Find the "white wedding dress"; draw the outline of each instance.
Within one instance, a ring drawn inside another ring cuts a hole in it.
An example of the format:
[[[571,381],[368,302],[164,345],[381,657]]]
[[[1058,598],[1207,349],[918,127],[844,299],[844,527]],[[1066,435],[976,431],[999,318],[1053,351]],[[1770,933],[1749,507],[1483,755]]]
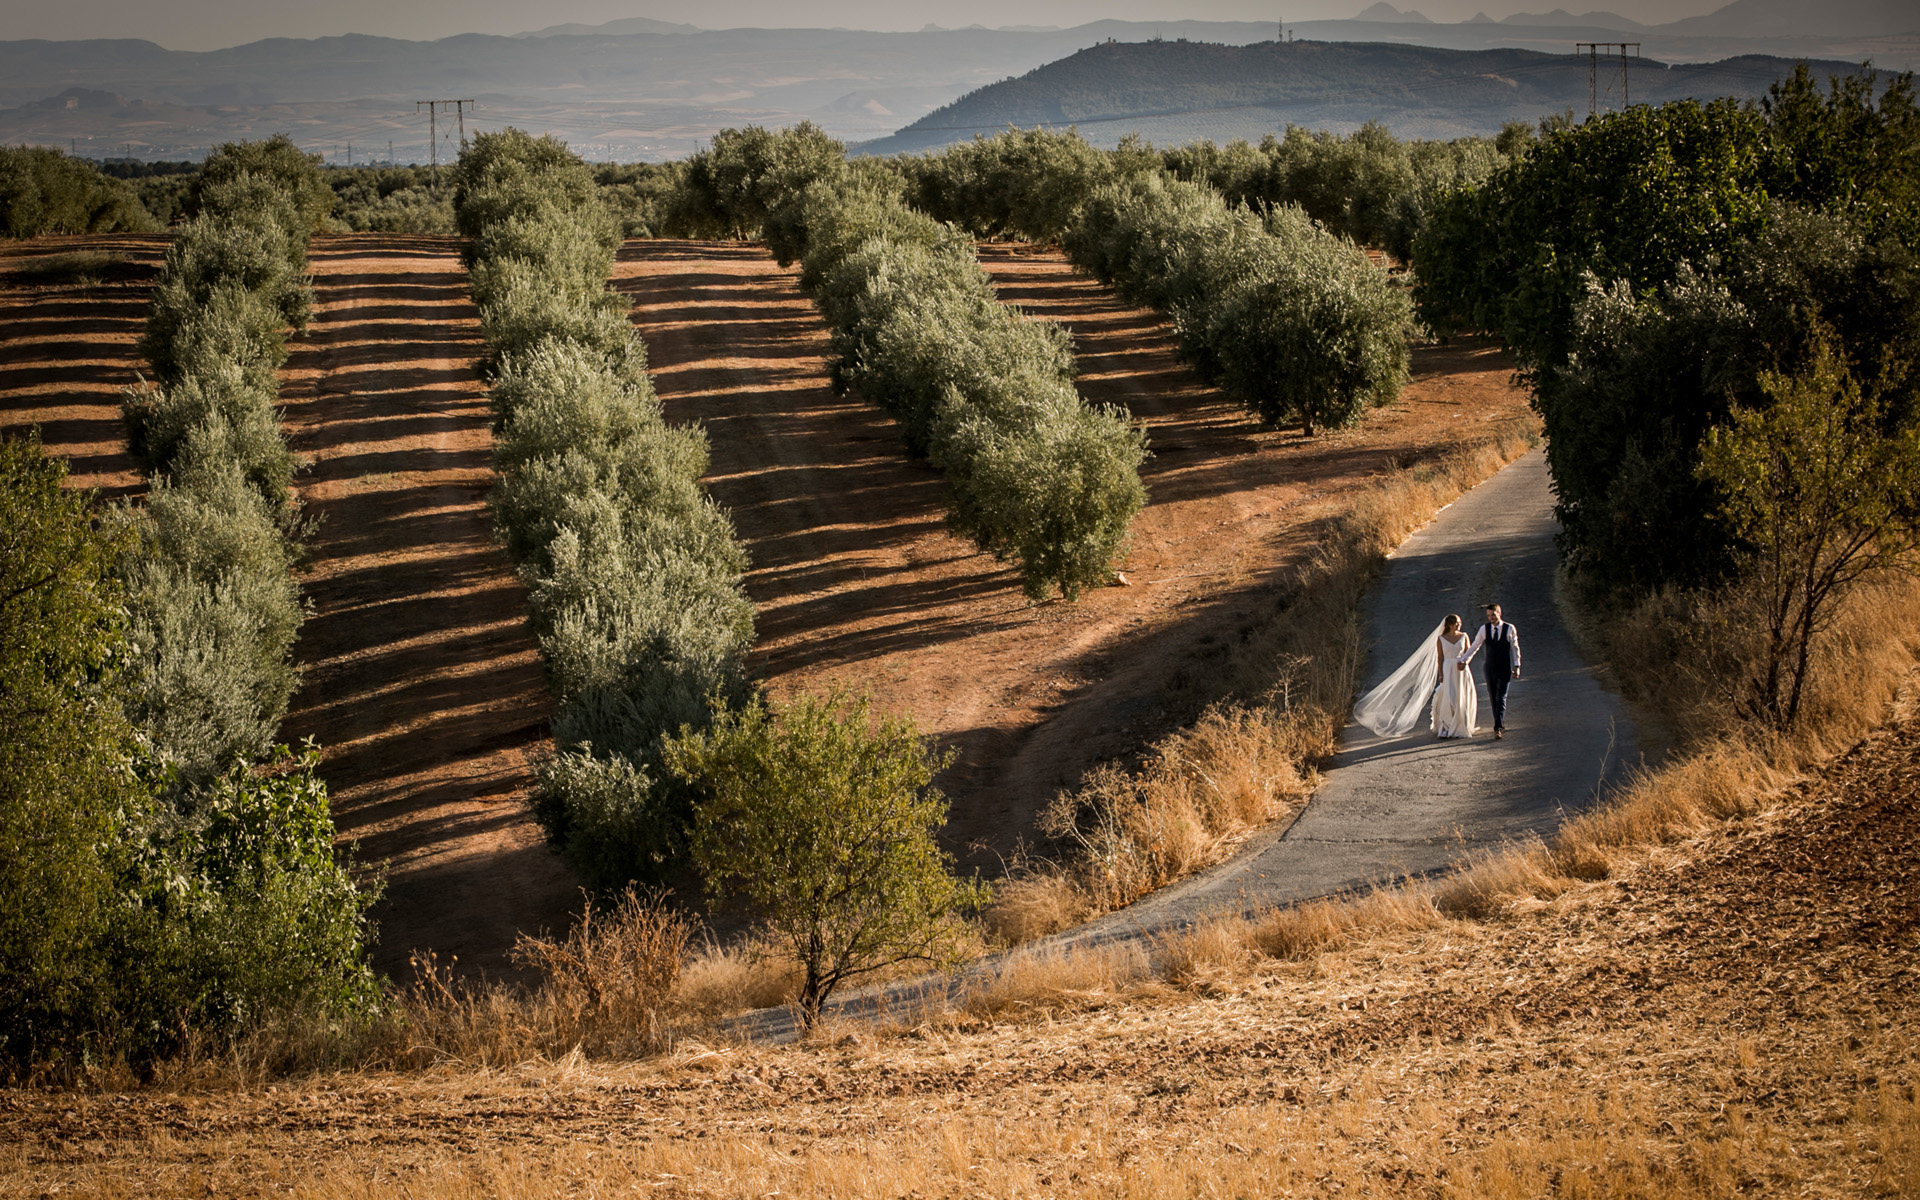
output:
[[[1476,728],[1478,697],[1471,670],[1457,670],[1457,661],[1471,643],[1463,631],[1452,644],[1441,638],[1444,623],[1437,626],[1399,668],[1355,704],[1354,719],[1380,737],[1403,737],[1416,731],[1425,716],[1429,728],[1440,738],[1471,737]],[[1442,672],[1441,651],[1445,651],[1447,669]]]

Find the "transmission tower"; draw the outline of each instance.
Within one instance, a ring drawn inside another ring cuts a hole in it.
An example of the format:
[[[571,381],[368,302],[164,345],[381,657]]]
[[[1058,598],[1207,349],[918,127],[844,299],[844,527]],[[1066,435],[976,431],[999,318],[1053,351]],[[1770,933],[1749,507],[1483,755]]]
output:
[[[1612,60],[1617,55],[1621,103],[1623,109],[1630,106],[1628,87],[1628,71],[1629,49],[1634,57],[1639,57],[1641,43],[1607,42],[1576,42],[1577,52],[1586,52],[1589,57],[1589,119],[1597,116],[1598,80],[1598,62],[1603,52]]]
[[[422,106],[428,108],[430,124],[430,162],[437,184],[437,109],[442,106],[455,106],[458,125],[460,146],[463,151],[466,145],[464,130],[464,112],[466,107],[476,104],[473,99],[444,99],[440,100],[416,100],[416,114]]]

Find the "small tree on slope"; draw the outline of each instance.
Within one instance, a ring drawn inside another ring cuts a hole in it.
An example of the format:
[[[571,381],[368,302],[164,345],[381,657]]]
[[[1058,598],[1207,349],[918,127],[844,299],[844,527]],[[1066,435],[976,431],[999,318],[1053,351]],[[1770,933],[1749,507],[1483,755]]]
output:
[[[843,982],[902,963],[919,962],[941,968],[960,960],[968,938],[957,915],[985,899],[981,885],[956,878],[932,836],[947,816],[945,800],[929,781],[946,760],[930,751],[910,718],[873,718],[867,698],[835,695],[826,698],[804,697],[774,712],[758,701],[738,711],[720,711],[708,731],[684,734],[666,748],[668,765],[702,791],[693,833],[694,857],[716,895],[747,902],[805,970],[798,1005],[803,1028],[813,1028],[827,999]]]

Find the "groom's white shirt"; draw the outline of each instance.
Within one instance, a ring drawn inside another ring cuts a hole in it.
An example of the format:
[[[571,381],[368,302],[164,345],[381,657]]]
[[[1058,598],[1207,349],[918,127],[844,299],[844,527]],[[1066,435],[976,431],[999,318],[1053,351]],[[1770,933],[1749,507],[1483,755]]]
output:
[[[1483,624],[1467,648],[1457,660],[1462,664],[1468,664],[1486,642],[1491,625]],[[1512,668],[1517,671],[1521,665],[1521,652],[1516,629],[1511,623],[1503,621],[1498,623],[1507,630],[1506,639],[1512,650]]]

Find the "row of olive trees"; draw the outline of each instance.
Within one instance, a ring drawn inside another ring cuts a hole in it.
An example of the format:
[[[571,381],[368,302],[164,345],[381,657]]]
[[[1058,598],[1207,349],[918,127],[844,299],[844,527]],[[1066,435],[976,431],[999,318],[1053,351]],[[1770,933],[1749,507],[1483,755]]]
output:
[[[1072,384],[1074,360],[1065,330],[998,302],[965,234],[908,208],[885,170],[847,168],[840,145],[806,124],[778,134],[754,128],[724,132],[688,165],[677,218],[733,233],[762,233],[782,263],[801,262],[801,284],[816,300],[833,331],[833,379],[893,414],[910,449],[944,469],[949,486],[949,520],[955,530],[1018,567],[1028,596],[1037,600],[1057,591],[1069,599],[1109,581],[1145,495],[1137,470],[1146,457],[1144,438],[1121,410],[1086,405]]]
[[[1412,317],[1407,297],[1348,240],[1328,233],[1297,207],[1275,207],[1262,214],[1230,206],[1211,187],[1140,175],[1094,192],[1063,241],[1069,258],[1129,298],[1169,313],[1188,360],[1268,424],[1298,421],[1310,436],[1320,427],[1352,424],[1368,406],[1391,402],[1407,380]]]
[[[1255,145],[1238,139],[1220,147],[1207,140],[1162,152],[1166,171],[1182,180],[1208,183],[1232,204],[1256,208],[1294,204],[1330,230],[1364,245],[1377,247],[1406,262],[1436,200],[1449,189],[1477,184],[1530,147],[1534,131],[1524,124],[1510,124],[1498,139],[1471,137],[1449,141],[1401,140],[1379,123],[1370,122],[1347,136],[1290,125],[1281,137],[1267,136]]]
[[[22,238],[61,233],[145,232],[159,229],[159,224],[142,204],[134,189],[125,182],[102,175],[93,165],[47,147],[0,147],[0,235]]]
[[[541,769],[534,809],[545,830],[583,880],[600,889],[657,877],[683,855],[692,795],[659,761],[664,738],[709,724],[713,705],[738,706],[750,692],[742,663],[752,632],[752,609],[739,584],[746,560],[728,518],[701,490],[708,449],[702,432],[666,424],[647,373],[645,350],[627,319],[628,303],[606,287],[619,237],[587,165],[557,141],[510,130],[474,138],[454,173],[455,207],[489,355],[498,483],[489,497],[498,530],[531,593],[532,616],[558,705],[553,726],[559,753]]]
[[[1209,183],[1171,179],[1159,153],[1133,142],[1111,152],[1099,151],[1074,134],[1011,131],[898,164],[917,207],[985,236],[1008,235],[1059,241],[1073,261],[1131,299],[1169,313],[1189,361],[1269,424],[1297,420],[1310,433],[1322,425],[1348,425],[1369,405],[1391,401],[1406,379],[1412,310],[1402,291],[1347,238],[1325,229],[1298,206],[1261,202],[1256,210],[1233,204]],[[1201,174],[1198,156],[1186,168]]]
[[[293,757],[273,741],[295,679],[289,653],[303,613],[293,578],[295,513],[287,488],[296,463],[280,436],[275,401],[286,327],[304,322],[311,298],[304,277],[304,243],[315,222],[316,167],[285,142],[223,146],[198,182],[200,215],[183,227],[165,262],[142,345],[159,386],[130,390],[124,402],[130,449],[150,480],[146,499],[88,523],[84,499],[59,496],[59,471],[28,444],[8,447],[5,525],[12,531],[7,641],[45,648],[7,669],[12,694],[48,693],[34,704],[4,704],[10,715],[0,872],[0,986],[4,1056],[15,1070],[164,1054],[186,1039],[227,1036],[265,1020],[363,1011],[378,996],[364,956],[368,894],[336,859],[325,788],[315,776],[316,753]]]

